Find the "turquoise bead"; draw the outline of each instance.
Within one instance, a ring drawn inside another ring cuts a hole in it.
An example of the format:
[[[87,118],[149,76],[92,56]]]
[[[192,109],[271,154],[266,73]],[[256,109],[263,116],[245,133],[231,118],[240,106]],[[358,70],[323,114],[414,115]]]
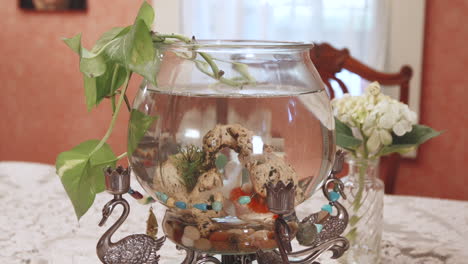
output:
[[[240,196],[238,200],[239,204],[243,205],[247,204],[251,202],[251,200],[250,196]]]
[[[161,202],[166,203],[169,197],[164,193],[160,192],[156,192],[156,195]]]
[[[193,207],[202,211],[207,211],[207,204],[203,203],[199,203],[201,204],[194,204]]]
[[[217,201],[216,201],[212,203],[212,209],[216,211],[221,211],[223,207],[223,204],[221,202]]]
[[[317,231],[317,233],[320,233],[322,231],[323,227],[323,225],[319,224],[315,224]]]
[[[322,206],[321,210],[323,211],[327,211],[330,215],[332,213],[333,209],[331,205],[329,204],[325,204],[327,205]]]
[[[178,208],[182,209],[186,209],[187,207],[186,203],[181,201],[177,201],[176,203],[175,201],[175,206]]]
[[[340,194],[338,192],[332,191],[330,193],[329,191],[329,196],[330,200],[334,202],[338,200],[340,198]]]

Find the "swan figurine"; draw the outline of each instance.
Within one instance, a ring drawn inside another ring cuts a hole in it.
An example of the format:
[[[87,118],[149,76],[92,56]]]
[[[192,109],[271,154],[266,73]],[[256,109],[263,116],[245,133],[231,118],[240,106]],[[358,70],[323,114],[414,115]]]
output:
[[[103,235],[97,243],[97,254],[102,263],[107,264],[157,264],[160,257],[157,252],[162,246],[165,240],[165,235],[157,240],[145,234],[136,234],[128,236],[115,243],[111,241],[112,236],[127,218],[130,211],[130,207],[127,201],[121,195],[127,192],[129,187],[129,174],[128,169],[124,169],[119,167],[113,171],[110,167],[105,172],[106,184],[106,188],[109,193],[114,194],[114,198],[105,205],[102,211],[103,217],[98,226],[103,226],[117,205],[121,205],[123,209],[122,215]]]

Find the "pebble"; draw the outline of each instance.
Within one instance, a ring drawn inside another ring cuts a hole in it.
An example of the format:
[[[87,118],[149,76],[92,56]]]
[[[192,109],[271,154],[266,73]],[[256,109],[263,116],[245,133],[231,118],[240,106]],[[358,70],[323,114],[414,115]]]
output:
[[[244,234],[243,230],[239,229],[229,229],[227,232],[231,234],[242,235]]]
[[[209,238],[210,241],[227,241],[230,236],[230,234],[228,232],[224,231],[216,231],[211,234]]]
[[[338,192],[332,191],[330,193],[329,191],[329,196],[331,201],[335,202],[336,201],[340,198],[340,194]]]
[[[251,236],[252,239],[257,240],[268,240],[269,235],[269,231],[267,230],[261,230],[257,231],[253,234]]]
[[[275,240],[267,239],[269,240],[254,240],[252,243],[253,245],[259,249],[266,250],[277,248],[277,245]]]
[[[253,234],[254,232],[255,234],[255,230],[250,228],[248,229],[230,229],[226,231],[229,233],[240,235],[244,235],[248,236]]]
[[[323,210],[319,212],[317,217],[317,221],[315,222],[320,223],[321,223],[327,219],[330,215],[327,211],[323,211]]]
[[[315,224],[318,234],[319,233],[322,231],[323,227],[323,225],[319,224]]]
[[[194,240],[188,238],[184,236],[183,236],[181,240],[181,243],[185,246],[189,247],[193,247],[194,245]]]
[[[166,203],[169,198],[165,193],[160,192],[156,192],[156,195],[159,200],[164,203]]]
[[[324,204],[326,205],[322,206],[321,210],[324,211],[328,212],[330,214],[332,213],[333,209],[331,205],[329,204]]]
[[[299,228],[297,233],[296,238],[300,245],[307,246],[312,246],[314,243],[317,237],[318,232],[316,227],[313,223],[309,222],[304,222],[306,223],[299,223]]]
[[[186,203],[181,201],[177,201],[176,203],[175,201],[175,206],[178,208],[182,209],[186,209],[187,208]]]
[[[207,251],[211,249],[212,246],[210,241],[209,240],[205,238],[201,238],[201,239],[195,241],[194,245],[195,247],[196,248],[203,251]]]
[[[173,198],[169,198],[166,202],[166,205],[171,208],[174,208],[175,206],[175,200]]]
[[[250,196],[240,196],[238,200],[239,204],[243,205],[247,204],[251,202],[251,200]]]
[[[219,252],[221,253],[234,251],[235,249],[231,244],[230,242],[222,241],[211,241],[212,246],[214,250],[214,251]]]
[[[220,201],[216,201],[212,203],[212,208],[213,210],[218,212],[222,210],[223,206],[223,205]]]
[[[207,209],[207,204],[203,203],[198,203],[200,204],[194,204],[193,207],[202,211],[207,211],[208,207]]]
[[[192,226],[186,226],[184,229],[183,237],[182,240],[185,237],[193,241],[200,239],[201,235],[200,236],[200,232],[196,227]]]
[[[257,247],[253,244],[251,240],[248,239],[248,237],[244,236],[242,237],[241,237],[239,242],[237,244],[240,251],[244,253],[253,253],[257,251]]]

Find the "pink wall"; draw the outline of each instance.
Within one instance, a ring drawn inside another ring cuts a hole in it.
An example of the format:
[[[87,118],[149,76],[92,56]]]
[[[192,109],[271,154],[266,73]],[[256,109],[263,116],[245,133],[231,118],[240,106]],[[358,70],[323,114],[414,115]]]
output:
[[[33,161],[53,164],[58,153],[72,147],[83,140],[103,137],[111,115],[109,104],[105,104],[91,114],[87,113],[84,101],[82,82],[78,68],[78,57],[61,41],[61,37],[70,37],[82,31],[85,45],[89,48],[101,33],[115,26],[132,24],[141,1],[119,0],[106,1],[100,0],[88,0],[88,11],[79,13],[42,13],[24,12],[18,8],[16,0],[3,1],[0,10],[1,24],[0,43],[0,78],[2,82],[2,93],[0,99],[0,111],[3,115],[0,133],[1,142],[0,153],[0,160],[16,160]],[[122,120],[116,128],[119,132],[111,141],[121,153],[125,149],[126,123],[127,115],[122,115]]]
[[[416,160],[412,161],[405,161],[399,173],[396,190],[398,194],[416,195],[468,200],[468,73],[468,26],[468,0],[453,0],[449,1],[427,0],[422,89],[421,122],[439,130],[446,130],[446,133],[421,147]]]
[[[61,42],[60,38],[82,32],[87,47],[98,38],[100,33],[114,26],[131,24],[141,1],[119,0],[106,1],[100,0],[89,0],[88,13],[53,13],[43,14],[24,12],[18,9],[16,0],[3,1],[0,11],[0,77],[2,81],[2,95],[0,99],[1,125],[0,136],[1,140],[0,160],[19,160],[41,162],[53,164],[58,153],[72,147],[83,140],[100,137],[105,133],[111,113],[107,103],[87,114],[85,108],[82,84],[76,56]],[[448,130],[445,134],[421,147],[417,159],[404,161],[397,184],[397,193],[406,194],[461,199],[468,199],[467,187],[468,181],[468,109],[466,105],[468,98],[468,54],[467,50],[468,36],[468,1],[458,0],[444,1],[428,0],[422,91],[421,122],[440,130]],[[128,117],[125,112],[115,129],[116,133],[110,142],[119,153],[124,151],[126,139],[126,121]],[[135,91],[139,80],[134,80],[131,90]]]

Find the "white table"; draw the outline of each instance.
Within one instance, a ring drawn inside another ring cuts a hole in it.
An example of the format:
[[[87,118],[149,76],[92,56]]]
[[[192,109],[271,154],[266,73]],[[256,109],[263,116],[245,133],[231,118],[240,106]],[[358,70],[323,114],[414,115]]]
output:
[[[106,193],[97,196],[95,204],[78,224],[72,208],[53,166],[41,164],[17,162],[0,162],[0,202],[1,206],[0,223],[0,263],[5,264],[23,263],[28,264],[88,264],[99,263],[95,253],[95,245],[100,236],[105,230],[96,226],[100,219],[102,206],[112,197]],[[385,196],[384,227],[382,257],[382,263],[396,263],[400,264],[411,263],[426,264],[437,263],[468,263],[468,202],[401,196]],[[144,233],[149,206],[143,206],[128,197],[132,210],[127,221],[118,232],[116,238],[122,237],[131,233]],[[173,244],[167,241],[161,251],[162,257],[160,263],[180,263],[184,256],[183,252],[178,252]],[[321,200],[316,203],[310,202],[300,209],[315,212],[320,208]],[[165,210],[161,205],[153,204],[158,220],[162,219]],[[112,216],[117,218],[117,212]]]

